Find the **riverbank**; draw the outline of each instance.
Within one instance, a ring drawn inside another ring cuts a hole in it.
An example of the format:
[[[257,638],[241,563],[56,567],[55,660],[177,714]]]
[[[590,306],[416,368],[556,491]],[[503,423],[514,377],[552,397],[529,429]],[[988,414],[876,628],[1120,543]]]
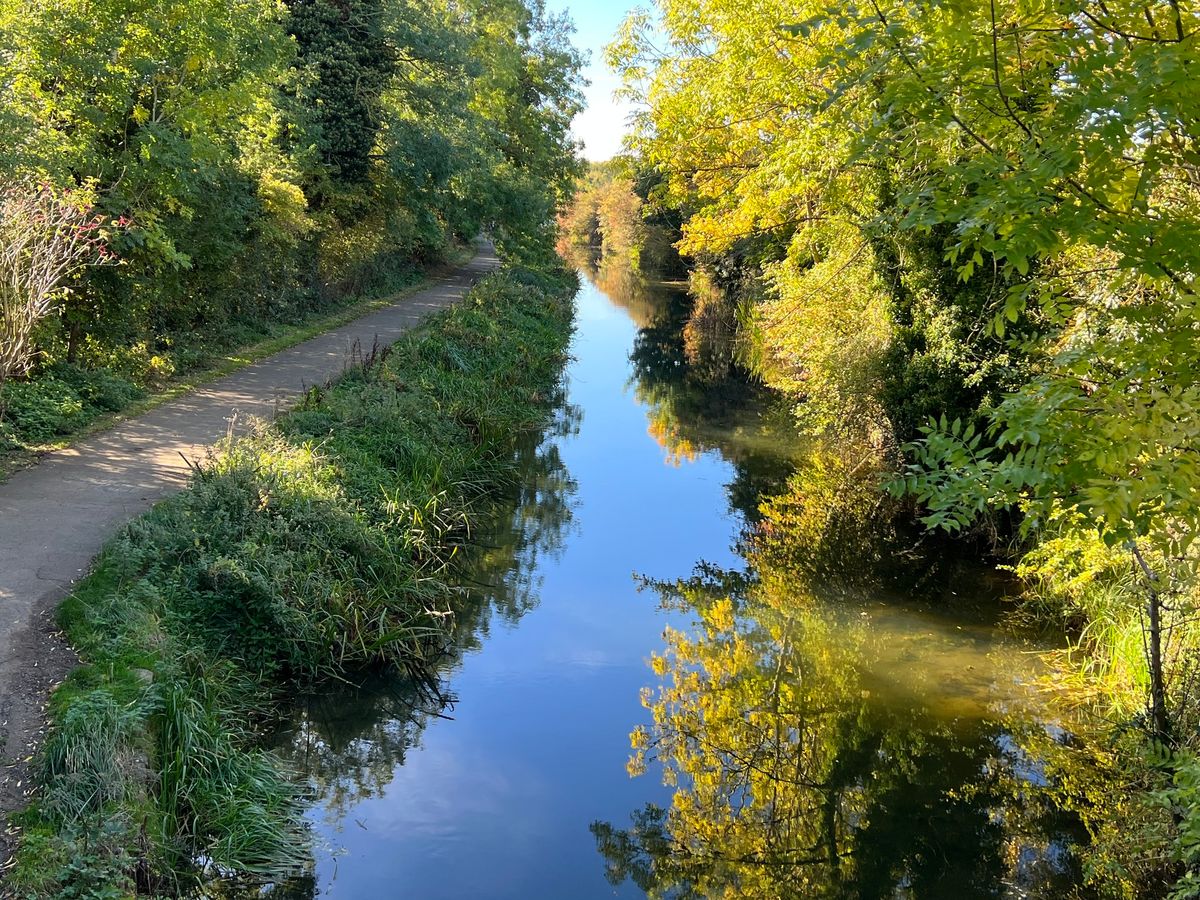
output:
[[[190,463],[229,432],[233,418],[242,426],[254,418],[271,419],[298,399],[307,386],[322,384],[342,373],[358,347],[390,343],[435,312],[456,303],[476,281],[499,266],[499,260],[486,246],[467,264],[423,290],[389,306],[285,350],[50,455],[0,485],[0,727],[0,813],[23,807],[30,780],[28,761],[38,748],[44,728],[45,697],[78,663],[55,626],[55,610],[120,526],[187,485]],[[0,859],[7,859],[7,844],[0,839]]]
[[[257,750],[256,737],[271,721],[272,698],[288,688],[308,686],[366,667],[405,669],[417,676],[438,657],[453,615],[455,597],[445,578],[485,498],[511,476],[511,449],[518,436],[545,423],[548,396],[559,378],[570,331],[569,279],[512,271],[485,279],[463,303],[385,350],[368,348],[358,366],[330,387],[311,389],[295,411],[247,436],[226,442],[195,468],[188,490],[131,524],[107,549],[96,569],[61,607],[62,629],[86,662],[52,698],[53,727],[40,759],[37,801],[19,819],[23,842],[7,880],[12,889],[39,896],[111,886],[117,891],[170,892],[203,875],[234,872],[279,874],[297,861],[304,840],[293,783],[276,759]]]

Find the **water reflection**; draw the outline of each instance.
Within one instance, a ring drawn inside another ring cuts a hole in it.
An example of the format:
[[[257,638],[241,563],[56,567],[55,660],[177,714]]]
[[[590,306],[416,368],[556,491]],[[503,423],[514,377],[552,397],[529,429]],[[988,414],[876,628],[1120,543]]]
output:
[[[635,887],[652,897],[1064,897],[1080,879],[1070,847],[1086,837],[1078,819],[1061,808],[1041,760],[1064,732],[1038,717],[1046,714],[1030,685],[1039,673],[1034,644],[999,627],[1005,583],[911,525],[911,516],[880,489],[890,463],[882,446],[799,443],[788,420],[738,364],[735,311],[712,285],[694,276],[690,289],[649,281],[611,259],[589,261],[591,278],[637,322],[630,385],[667,462],[679,467],[715,451],[734,466],[726,494],[748,528],[739,548],[746,569],[737,571],[701,564],[693,577],[675,582],[644,581],[671,617],[689,624],[665,629],[664,646],[651,658],[655,681],[642,694],[651,721],[634,729],[630,773],[662,777],[671,801],[634,811],[629,824],[598,821],[591,828],[610,884]]]
[[[731,508],[750,520],[757,519],[760,497],[778,485],[791,471],[796,439],[788,413],[741,367],[735,340],[736,311],[729,301],[702,275],[694,275],[689,283],[655,281],[632,269],[625,261],[579,251],[572,260],[614,304],[624,308],[639,328],[629,355],[632,368],[630,387],[646,413],[649,433],[663,449],[665,462],[675,467],[696,460],[702,453],[717,452],[734,466],[735,475],[726,488]]]
[[[1063,810],[1037,756],[1022,748],[1051,744],[1063,733],[1039,720],[1032,683],[1039,671],[1033,643],[997,627],[1004,584],[926,537],[880,489],[887,453],[871,446],[809,446],[785,455],[792,474],[756,482],[746,498],[757,505],[740,548],[747,569],[732,571],[702,564],[692,578],[671,582],[645,580],[667,610],[691,620],[690,627],[666,629],[663,648],[651,658],[655,681],[642,695],[652,721],[633,730],[630,774],[658,773],[672,794],[669,806],[649,805],[632,814],[630,826],[599,821],[591,826],[610,884],[632,883],[651,897],[1060,897],[1068,894],[1081,877],[1069,848],[1086,837],[1078,818]],[[692,370],[671,338],[684,314],[677,313],[642,329],[635,352],[639,394],[656,416],[665,405],[676,422],[719,416],[733,375]],[[755,456],[737,445],[745,431],[725,431],[712,437],[736,466]],[[717,396],[693,400],[696,383],[718,385]]]
[[[1067,848],[1082,836],[1077,820],[1057,810],[1050,792],[1041,791],[1040,771],[1021,750],[1025,733],[1046,733],[1021,707],[1019,682],[1027,674],[1011,652],[980,652],[980,634],[959,636],[920,614],[875,618],[871,604],[830,610],[794,576],[763,580],[704,567],[694,578],[672,584],[652,583],[667,606],[695,614],[697,628],[666,631],[665,646],[652,660],[658,684],[643,695],[653,722],[634,731],[631,773],[657,768],[673,794],[669,808],[650,806],[634,814],[628,829],[602,821],[591,826],[612,884],[631,879],[651,897],[939,897],[1062,896],[1078,876]]]
[[[660,314],[664,290],[679,291],[683,289],[682,283],[667,284],[653,281],[632,267],[628,261],[601,254],[598,250],[573,246],[570,250],[570,263],[578,270],[610,301],[624,310],[639,329],[649,327]]]
[[[546,560],[558,557],[570,533],[577,485],[564,464],[558,441],[577,432],[583,414],[561,394],[555,403],[555,418],[544,434],[528,435],[517,449],[515,478],[509,493],[492,514],[489,525],[473,536],[467,558],[460,564],[458,577],[466,602],[456,609],[452,654],[459,656],[465,651],[479,647],[489,634],[492,615],[512,625],[539,602],[540,573]]]

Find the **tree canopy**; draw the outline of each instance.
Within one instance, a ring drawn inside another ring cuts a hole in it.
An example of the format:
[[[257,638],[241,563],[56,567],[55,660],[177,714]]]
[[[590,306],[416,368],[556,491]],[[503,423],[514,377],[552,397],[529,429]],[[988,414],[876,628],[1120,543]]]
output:
[[[95,194],[95,213],[108,221],[107,243],[122,263],[81,277],[38,338],[43,367],[63,358],[133,372],[189,334],[282,315],[318,298],[356,290],[390,264],[437,260],[448,244],[490,229],[503,249],[530,251],[548,239],[556,206],[577,166],[568,124],[581,105],[580,56],[570,44],[570,21],[548,13],[540,0],[493,3],[393,0],[234,0],[65,0],[0,0],[0,90],[6,137],[0,147],[0,180],[17,187],[45,182],[64,190],[87,185]]]

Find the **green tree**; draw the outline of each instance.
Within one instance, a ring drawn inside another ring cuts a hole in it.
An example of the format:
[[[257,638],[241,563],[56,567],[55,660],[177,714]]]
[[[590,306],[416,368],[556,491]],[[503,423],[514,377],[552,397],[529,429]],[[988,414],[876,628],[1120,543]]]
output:
[[[384,0],[353,0],[334,3],[329,0],[292,0],[288,5],[287,28],[298,48],[297,100],[303,108],[311,111],[312,133],[325,172],[332,178],[350,184],[365,181],[371,169],[371,160],[384,119],[383,95],[398,67],[398,51],[384,36]]]
[[[18,165],[60,184],[95,183],[99,211],[131,222],[113,244],[126,265],[94,275],[74,296],[65,313],[71,357],[89,335],[116,341],[137,337],[140,326],[192,326],[262,298],[245,280],[249,255],[259,256],[268,236],[284,242],[303,225],[303,200],[294,186],[292,166],[275,145],[279,125],[274,92],[291,52],[275,5],[261,0],[195,3],[115,0],[107,3],[4,3],[0,16],[14,48],[0,62],[7,104],[32,126]]]
[[[524,235],[513,248],[545,253],[554,212],[577,165],[567,128],[579,105],[579,57],[569,43],[570,23],[535,4],[420,4],[406,0],[299,0],[285,5],[266,0],[188,3],[171,0],[105,0],[101,3],[0,0],[2,113],[6,134],[0,166],[8,179],[46,179],[61,187],[95,183],[98,212],[130,221],[113,244],[124,265],[86,276],[63,309],[62,328],[43,334],[47,363],[63,358],[95,366],[136,354],[170,353],[178,340],[238,330],[365,287],[388,264],[412,265],[437,260],[451,240],[473,238],[485,224],[495,224],[499,235]]]

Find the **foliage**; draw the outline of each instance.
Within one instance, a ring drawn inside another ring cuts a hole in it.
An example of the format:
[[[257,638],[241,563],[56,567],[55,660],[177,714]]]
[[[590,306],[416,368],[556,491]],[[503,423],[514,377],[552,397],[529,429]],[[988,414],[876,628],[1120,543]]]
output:
[[[33,187],[27,184],[14,183],[0,186],[0,388],[10,376],[26,374],[34,363],[35,349],[32,343],[37,328],[54,310],[71,280],[88,265],[96,265],[112,257],[102,238],[102,220],[91,214],[82,196],[61,196],[47,185]]]
[[[539,0],[489,3],[299,0],[202,0],[0,0],[0,89],[6,138],[0,150],[0,177],[14,202],[27,204],[65,195],[64,186],[86,185],[95,202],[91,216],[122,225],[106,237],[122,264],[79,274],[63,302],[56,301],[35,337],[39,355],[33,378],[57,363],[116,369],[145,387],[164,372],[192,367],[196,347],[233,346],[242,329],[260,333],[346,296],[378,291],[378,273],[413,269],[442,259],[448,247],[490,229],[510,257],[545,244],[558,202],[577,165],[567,126],[579,107],[579,56],[570,45],[570,22],[547,13]],[[0,252],[30,255],[10,237],[0,237]]]
[[[0,388],[0,408],[3,408],[5,421],[12,429],[13,440],[22,444],[44,443],[75,430],[104,413],[119,411],[141,396],[143,392],[132,383],[106,369],[87,369],[64,363],[47,368],[37,379],[27,381],[9,381]]]
[[[23,820],[27,836],[13,878],[34,897],[82,889],[94,876],[58,865],[81,840],[106,849],[86,871],[106,871],[111,884],[171,896],[201,877],[239,873],[264,879],[293,873],[305,860],[306,840],[294,786],[280,760],[258,748],[278,690],[342,680],[369,667],[423,673],[435,665],[453,633],[460,604],[450,582],[459,548],[490,497],[511,478],[516,446],[546,423],[546,401],[559,377],[570,333],[569,278],[510,270],[480,282],[460,305],[326,387],[312,390],[301,406],[274,424],[228,441],[197,467],[190,488],[129,525],[106,549],[98,568],[61,607],[62,627],[86,662],[53,697],[53,727],[42,754],[39,796]]]
[[[1185,72],[1194,61],[1197,14],[1174,4],[1060,5],[1014,0],[985,7],[963,2],[780,6],[766,2],[747,11],[721,0],[663,5],[668,53],[655,52],[649,19],[635,15],[609,53],[651,110],[640,145],[650,161],[669,171],[671,199],[697,208],[685,225],[685,250],[727,253],[756,231],[790,234],[783,259],[763,261],[772,296],[761,313],[772,380],[837,414],[863,399],[890,393],[877,381],[898,324],[886,283],[898,277],[902,302],[922,271],[936,273],[943,257],[962,283],[979,282],[973,295],[955,291],[943,274],[922,279],[936,306],[923,328],[928,338],[963,315],[990,320],[994,337],[1013,336],[1012,353],[1034,357],[1037,372],[1014,371],[994,383],[1012,390],[986,409],[987,440],[975,445],[944,428],[961,411],[933,398],[940,424],[914,450],[924,481],[907,485],[931,506],[934,520],[962,526],[990,504],[1036,503],[1040,522],[1051,503],[1082,512],[1111,544],[1154,537],[1164,552],[1178,557],[1195,531],[1194,392],[1186,373],[1194,369],[1195,253],[1200,198],[1189,176],[1196,98]],[[904,378],[916,378],[921,359],[910,340]],[[959,377],[966,388],[986,370],[968,365]],[[949,345],[951,367],[974,349]],[[932,247],[916,254],[913,235],[933,238]],[[737,74],[752,67],[757,75],[749,86]],[[994,340],[975,347],[1003,353]]]
[[[647,195],[641,192],[640,173],[633,160],[619,157],[607,162],[591,164],[587,177],[575,187],[574,196],[558,218],[560,251],[569,254],[572,247],[587,247],[600,249],[604,255],[628,264],[636,271],[668,272],[676,260],[669,246],[676,236],[671,228],[655,219],[646,203]]]
[[[1157,798],[1180,820],[1174,844],[1176,859],[1185,869],[1185,875],[1172,887],[1171,900],[1193,897],[1200,891],[1200,763],[1195,756],[1189,754],[1174,760],[1174,771],[1171,784],[1157,794]]]
[[[892,489],[917,500],[930,527],[1011,539],[1034,600],[1080,639],[1072,663],[1122,717],[1136,714],[1131,697],[1149,698],[1148,715],[1136,719],[1157,736],[1188,743],[1197,707],[1193,684],[1200,491],[1196,318],[1200,193],[1196,182],[1200,11],[1182,3],[870,0],[845,4],[661,0],[658,16],[635,12],[608,51],[631,96],[645,105],[632,146],[665,180],[656,200],[684,217],[682,249],[755,284],[745,323],[763,377],[792,394],[807,428],[902,449],[902,470]]]
[[[298,101],[312,111],[318,153],[332,178],[345,183],[365,182],[372,168],[371,158],[384,117],[381,98],[398,64],[396,48],[385,37],[382,4],[376,0],[361,0],[341,5],[315,0],[296,0],[289,5],[288,31],[296,40],[303,75],[296,91]]]

